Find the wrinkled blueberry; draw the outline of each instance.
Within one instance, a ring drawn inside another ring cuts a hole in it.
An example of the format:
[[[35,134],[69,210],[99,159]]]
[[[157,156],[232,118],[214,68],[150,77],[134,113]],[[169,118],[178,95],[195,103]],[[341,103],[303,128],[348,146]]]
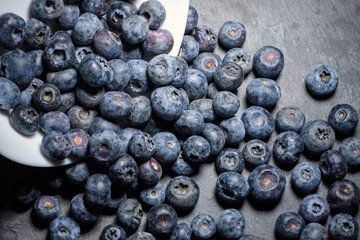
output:
[[[354,240],[358,239],[359,233],[359,226],[358,222],[350,215],[341,213],[336,215],[335,215],[331,221],[330,222],[328,228],[328,232],[330,239]]]
[[[147,160],[153,155],[156,149],[156,146],[154,141],[152,137],[147,133],[141,132],[140,134],[136,133],[132,136],[129,142],[128,152],[134,157],[135,161],[136,160],[142,161]]]
[[[260,165],[267,164],[270,160],[271,156],[271,152],[269,147],[266,143],[262,141],[257,139],[254,139],[247,142],[242,150],[242,152],[246,166],[250,169],[253,169]]]
[[[310,222],[323,223],[325,222],[330,212],[330,208],[328,203],[326,199],[320,195],[316,194],[311,194],[313,195],[309,195],[302,199],[299,209],[299,213],[306,222]]]
[[[143,216],[143,212],[141,204],[135,199],[128,199],[124,201],[124,202],[120,204],[117,214],[119,225],[127,231],[132,232],[136,231],[140,225]],[[133,238],[130,235],[129,239]]]
[[[195,36],[197,41],[199,45],[199,52],[213,52],[216,46],[217,38],[217,36],[213,29],[205,25],[200,25],[195,28]]]
[[[49,38],[51,34],[51,30],[49,26],[45,23],[35,18],[31,18],[26,21],[26,31],[25,42],[33,49],[41,49],[45,47],[45,44]]]
[[[134,181],[138,174],[138,167],[134,159],[129,155],[123,155],[114,162],[108,169],[107,175],[108,175],[111,181],[119,185],[125,186],[128,185]]]
[[[241,204],[247,196],[249,193],[249,185],[247,181],[240,173],[234,172],[225,172],[220,174],[217,180],[216,185],[216,194],[220,200],[226,203],[231,204]]]
[[[113,74],[112,70],[105,58],[95,54],[90,54],[85,57],[82,61],[79,67],[79,71],[83,79],[89,86],[96,87],[101,87],[106,85],[106,84],[110,82],[112,74]]]
[[[226,148],[220,152],[216,159],[216,168],[219,173],[227,172],[230,171],[234,172],[241,173],[244,168],[244,159],[242,154],[240,150],[233,148]]]
[[[133,3],[129,2],[121,1],[117,1],[112,3],[111,4],[110,9],[107,13],[107,22],[111,28],[112,28],[117,32],[121,32],[121,26],[122,22],[130,16],[135,15],[136,15],[137,11],[136,7]]]
[[[244,78],[244,73],[241,67],[237,64],[233,62],[225,62],[216,69],[214,75],[214,81],[217,86],[221,89],[227,91],[234,91],[241,86],[242,83]]]
[[[46,20],[52,20],[58,18],[61,14],[64,8],[64,4],[63,0],[32,0],[31,3],[31,10],[34,15],[38,18],[45,21]]]
[[[231,48],[226,54],[223,59],[223,63],[229,62],[233,62],[239,65],[242,69],[244,73],[244,75],[246,75],[252,70],[253,64],[253,60],[251,56],[245,49],[241,48]]]
[[[40,116],[36,110],[29,106],[21,105],[17,105],[10,114],[10,115],[9,119],[11,124],[16,130],[25,135],[31,135],[35,133],[39,128],[40,130]]]
[[[16,48],[25,40],[26,32],[25,22],[24,19],[17,15],[13,13],[5,13],[1,15],[0,16],[0,45],[8,49],[14,49]]]
[[[178,176],[171,179],[166,188],[166,199],[169,205],[173,207],[176,211],[186,211],[192,209],[196,204],[199,198],[200,190],[198,184],[191,178],[186,176]]]
[[[346,162],[344,158],[339,151],[335,150],[328,150],[322,154],[320,160],[320,164],[319,166],[322,176],[323,179],[328,182],[334,182],[343,179],[346,175],[348,171],[347,163]]]
[[[126,235],[127,237],[125,230],[119,226],[115,224],[111,224],[104,227],[100,235],[100,240],[126,240]]]
[[[290,131],[286,131],[286,132],[281,133],[277,136],[275,141],[273,145],[273,150],[276,160],[280,163],[286,165],[291,165],[297,162],[300,158],[300,153],[304,151],[304,144],[302,139],[298,133]]]

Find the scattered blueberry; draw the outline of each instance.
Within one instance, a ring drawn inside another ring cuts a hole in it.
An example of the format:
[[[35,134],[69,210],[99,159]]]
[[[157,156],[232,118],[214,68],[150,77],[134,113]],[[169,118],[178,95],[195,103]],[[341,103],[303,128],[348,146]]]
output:
[[[335,213],[342,213],[353,214],[357,212],[360,201],[360,191],[357,185],[353,182],[349,180],[339,180],[330,185],[327,196],[327,198],[331,211]]]
[[[276,129],[280,132],[289,131],[300,132],[306,121],[305,115],[303,113],[299,108],[291,106],[287,106],[282,108],[276,113],[275,120]]]
[[[247,97],[250,103],[263,107],[269,108],[275,106],[281,96],[281,90],[280,85],[273,80],[264,78],[257,78],[253,80],[248,84],[246,89]]]
[[[36,217],[40,220],[44,222],[49,222],[53,220],[59,216],[61,211],[61,208],[59,200],[56,197],[52,196],[43,195],[37,199],[34,205],[34,212]]]
[[[321,155],[319,168],[322,174],[322,177],[325,181],[330,182],[334,182],[343,179],[346,175],[348,171],[348,167],[346,162],[344,158],[339,151],[335,150],[328,150]]]
[[[218,36],[219,43],[224,47],[228,49],[237,48],[241,47],[245,41],[246,37],[246,31],[245,27],[242,23],[235,21],[226,21],[222,26],[219,31]]]
[[[233,62],[239,65],[242,69],[244,73],[244,75],[246,75],[252,70],[253,66],[253,60],[251,56],[245,49],[241,48],[231,48],[226,54],[223,59],[223,63],[229,62]]]
[[[244,168],[244,160],[243,155],[240,150],[233,148],[224,148],[217,157],[216,160],[216,168],[219,173],[227,172],[230,171],[234,172],[241,173]]]
[[[126,240],[127,235],[126,234],[125,230],[123,229],[119,226],[115,224],[111,224],[104,227],[100,235],[100,240]]]
[[[276,78],[281,72],[284,66],[284,56],[280,49],[277,48],[273,46],[264,46],[257,51],[254,56],[253,63],[254,70],[262,77],[267,78]]]
[[[305,81],[306,85],[310,92],[316,96],[321,97],[326,97],[334,93],[338,85],[338,75],[336,71],[336,70],[329,66],[320,64],[312,68],[306,77]]]
[[[237,64],[233,62],[224,62],[223,64],[218,67],[215,71],[214,76],[214,81],[217,86],[221,89],[227,91],[234,91],[241,86],[242,83],[244,78],[244,73],[241,67]]]
[[[328,203],[326,199],[320,195],[316,194],[311,194],[302,199],[299,209],[299,213],[303,219],[307,222],[309,222],[324,223],[326,220],[330,212],[330,208]]]
[[[191,178],[186,176],[178,176],[171,179],[166,188],[166,199],[169,205],[178,211],[187,211],[192,209],[196,204],[199,199],[200,191],[198,184]]]
[[[211,216],[207,214],[198,214],[193,220],[191,224],[192,231],[192,235],[198,239],[203,240],[210,239],[215,235],[216,231],[216,224],[215,219]]]
[[[328,121],[329,123],[335,131],[336,132],[344,135],[347,134],[354,132],[358,124],[359,120],[358,114],[355,108],[348,104],[339,104],[335,106],[331,109],[331,110],[328,117]]]
[[[350,215],[341,213],[336,215],[335,215],[331,221],[330,222],[328,228],[328,232],[330,239],[354,240],[358,239],[359,233],[359,226],[358,222]]]
[[[314,192],[315,192],[320,184],[321,180],[321,173],[319,168],[314,163],[310,162],[304,162],[299,164],[292,170],[291,177],[291,182],[296,191],[307,194]]]
[[[360,167],[360,139],[354,137],[350,137],[342,141],[341,146],[340,144],[339,150],[342,155],[350,168],[355,168],[355,169]]]
[[[277,219],[275,227],[275,231],[277,235],[280,239],[287,239],[285,240],[292,239],[299,239],[300,236],[302,232],[305,227],[305,222],[301,216],[297,213],[293,212],[287,212],[280,214]]]
[[[217,36],[213,29],[205,25],[200,25],[195,28],[195,35],[196,39],[199,44],[199,52],[213,52],[216,46],[217,38]]]
[[[231,204],[240,204],[245,200],[249,193],[249,185],[247,181],[240,173],[230,171],[232,172],[225,172],[219,175],[216,185],[216,193],[220,200],[226,203]]]
[[[54,240],[75,240],[79,238],[80,234],[80,228],[78,224],[71,218],[66,216],[60,216],[52,221],[50,224],[49,229],[49,239]]]
[[[267,164],[270,160],[271,156],[271,152],[269,147],[266,143],[262,141],[257,139],[254,139],[247,142],[242,150],[242,152],[244,159],[247,168],[253,169],[260,165]]]
[[[249,108],[245,110],[245,111],[242,115],[241,119],[244,125],[245,131],[248,138],[253,139],[267,140],[275,129],[275,121],[270,112],[265,109],[261,107],[255,106],[253,106]]]
[[[135,199],[128,199],[126,200],[120,204],[117,214],[119,224],[125,231],[132,232],[136,231],[140,225],[143,216],[143,212],[141,204]]]

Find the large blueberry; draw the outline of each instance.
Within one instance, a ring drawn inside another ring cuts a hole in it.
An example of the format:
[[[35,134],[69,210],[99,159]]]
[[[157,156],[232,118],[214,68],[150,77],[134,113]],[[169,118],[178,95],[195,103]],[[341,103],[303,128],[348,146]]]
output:
[[[306,77],[305,81],[306,85],[310,92],[316,96],[321,97],[325,97],[330,95],[334,93],[338,85],[338,75],[335,69],[329,66],[320,64],[312,68]]]
[[[281,96],[281,90],[280,85],[273,80],[264,78],[258,78],[256,79],[255,79],[249,83],[246,89],[247,94],[247,98],[252,104],[267,108],[272,107],[277,103]]]
[[[256,168],[258,166],[263,164],[267,164],[270,160],[271,156],[271,152],[269,147],[266,143],[262,141],[257,139],[254,139],[247,142],[242,150],[242,152],[247,168],[252,169]]]
[[[53,160],[59,161],[64,159],[70,155],[72,150],[72,148],[70,144],[61,131],[55,130],[56,131],[51,131],[44,135],[41,142],[41,149],[45,156]]]
[[[209,81],[213,80],[214,74],[218,67],[222,64],[222,60],[220,56],[214,53],[206,52],[202,53],[201,53],[194,59],[193,64],[193,68],[201,71],[206,77],[208,81]]]
[[[181,116],[184,110],[184,104],[181,100],[181,94],[179,90],[174,87],[170,86],[165,86],[167,87],[161,87],[154,90],[151,95],[151,102],[154,113],[160,118],[164,120],[170,121],[175,120]]]
[[[39,128],[40,130],[40,116],[38,112],[33,108],[29,106],[23,105],[17,105],[10,114],[9,121],[10,119],[10,123],[16,130],[25,135],[31,135],[35,133]]]
[[[216,159],[216,168],[219,173],[221,173],[231,171],[239,173],[244,169],[244,159],[242,154],[240,150],[233,148],[225,148],[224,150],[220,152]]]
[[[335,215],[333,218],[330,222],[328,228],[328,232],[330,239],[352,240],[354,240],[358,239],[359,233],[359,225],[355,218],[350,215],[342,213]]]
[[[130,2],[121,1],[117,1],[112,3],[111,2],[110,9],[107,13],[107,22],[111,28],[112,28],[117,32],[121,32],[121,25],[123,21],[129,17],[129,16],[134,15],[137,13],[137,9],[135,5],[134,4]]]
[[[231,208],[223,211],[221,213],[216,223],[216,230],[217,234],[222,238],[220,239],[231,240],[237,240],[243,235],[245,226],[245,219],[243,215],[236,209]]]
[[[235,21],[226,21],[222,26],[219,31],[218,36],[218,40],[220,44],[224,47],[228,49],[236,48],[237,47],[241,47],[245,41],[246,37],[246,31],[245,27],[242,23]]]
[[[176,136],[173,134],[169,132],[159,132],[153,136],[153,139],[155,143],[155,151],[154,155],[157,160],[161,163],[166,164],[170,164],[176,161],[180,154],[180,144]]]
[[[169,236],[175,228],[177,224],[178,218],[177,214],[174,209],[170,206],[166,204],[162,203],[160,203],[150,209],[147,216],[147,228],[151,234],[152,233],[155,236],[163,237],[165,236]]]
[[[74,26],[71,33],[72,37],[74,41],[75,42],[80,45],[89,45],[92,41],[96,31],[103,27],[99,19],[95,14],[88,12],[86,12],[79,17]]]
[[[242,69],[244,73],[244,75],[246,75],[252,70],[253,64],[253,60],[251,56],[245,49],[241,48],[233,48],[229,50],[224,57],[223,60],[224,63],[229,62],[233,62],[239,65]]]
[[[72,217],[78,222],[84,224],[93,224],[97,221],[100,214],[100,210],[95,210],[86,206],[85,203],[84,199],[84,195],[83,193],[81,194],[75,195],[72,199],[70,203],[70,212]]]
[[[113,59],[115,59],[119,57],[122,50],[122,43],[120,37],[115,33],[111,31],[104,29],[98,29],[93,37],[93,41],[92,43],[97,53],[102,56],[108,60]]]
[[[244,72],[241,67],[237,64],[233,62],[224,62],[223,64],[218,67],[215,71],[214,76],[214,81],[217,86],[221,89],[227,91],[234,91],[238,89],[241,85],[243,81],[244,77]]]
[[[253,63],[254,70],[262,77],[267,78],[276,78],[281,72],[284,66],[284,56],[281,50],[273,46],[264,46],[257,51],[254,56]]]
[[[296,191],[307,194],[313,192],[315,192],[320,184],[321,180],[321,173],[318,167],[314,163],[310,162],[304,162],[299,164],[292,170],[291,177],[291,181],[292,185]]]
[[[343,140],[339,148],[339,150],[342,155],[347,163],[348,166],[356,169],[360,167],[360,140],[359,138],[351,137],[344,140]]]
[[[116,160],[116,159],[120,154],[120,138],[116,132],[109,130],[105,130],[101,132],[97,132],[92,135],[89,140],[89,151],[91,156],[96,163],[100,165],[107,165],[111,163]]]
[[[343,134],[348,134],[354,132],[358,124],[359,120],[358,114],[355,108],[352,106],[348,104],[338,104],[332,108],[328,116],[328,121],[331,126],[332,126],[336,133]]]
[[[110,180],[116,184],[124,186],[125,185],[129,185],[134,181],[138,174],[138,167],[134,159],[129,155],[124,155],[119,158],[108,168],[108,172],[107,175],[109,176]]]
[[[285,212],[281,214],[280,214],[277,219],[276,221],[275,228],[276,235],[281,239],[287,240],[294,239],[298,239],[300,236],[305,226],[305,222],[301,216],[297,213],[293,212]]]
[[[52,20],[58,18],[61,14],[64,8],[64,1],[62,0],[32,0],[31,3],[31,10],[34,15],[38,18],[45,21],[46,20]]]
[[[195,28],[195,35],[196,39],[199,44],[199,52],[213,52],[216,46],[217,38],[217,36],[213,29],[205,25],[200,25]]]
[[[335,150],[328,150],[321,155],[319,168],[322,174],[322,177],[325,181],[330,182],[334,182],[343,179],[346,175],[348,171],[348,167],[346,162],[344,158],[339,151]]]
[[[149,31],[149,24],[146,19],[142,16],[137,15],[134,15],[130,16],[122,22],[121,26],[122,34],[123,37],[126,42],[132,45],[136,45],[142,43],[146,38]]]
[[[160,1],[144,1],[139,7],[138,11],[138,15],[140,15],[144,17],[149,23],[149,27],[152,31],[153,30],[159,29],[165,20],[166,16],[166,11],[164,7]]]
[[[13,13],[5,13],[1,15],[0,16],[0,45],[8,49],[14,49],[18,47],[25,39],[26,32],[25,23],[24,19],[17,15]]]
[[[153,85],[151,81],[148,79],[147,70],[148,66],[148,62],[144,60],[140,59],[135,59],[137,60],[130,60],[127,62],[130,70],[130,80],[125,90],[130,93],[135,94],[143,94],[149,92]]]
[[[230,204],[241,204],[246,198],[249,193],[249,185],[247,181],[240,173],[234,172],[225,172],[221,174],[220,174],[217,180],[216,187],[216,193],[219,199],[224,202]]]
[[[255,106],[253,106],[245,110],[241,118],[245,128],[246,134],[250,139],[257,139],[264,140],[268,139],[274,130],[275,128],[275,121],[270,112],[265,109],[261,107]]]
[[[54,240],[75,240],[79,238],[80,234],[80,228],[78,224],[71,218],[66,216],[60,216],[52,221],[50,224],[49,229],[49,239]]]
[[[234,94],[232,92],[224,91],[219,91],[215,96],[213,100],[215,113],[216,112],[219,116],[226,117],[230,117],[234,116],[237,112],[240,106],[240,101],[238,97]]]
[[[125,117],[131,112],[133,105],[132,97],[124,92],[120,91],[109,91],[103,95],[100,101],[99,106],[102,115],[111,119],[118,119],[121,117]]]
[[[335,213],[342,213],[353,214],[357,212],[360,201],[360,191],[357,185],[353,182],[349,180],[339,180],[334,183],[330,186],[328,191],[327,198],[331,211]]]
[[[0,77],[0,109],[7,110],[14,108],[20,101],[21,97],[21,94],[19,89],[17,85],[8,79]]]
[[[226,144],[229,145],[236,145],[238,144],[244,139],[245,135],[245,130],[246,130],[242,121],[240,118],[235,116],[235,117],[230,118],[224,120],[220,122],[219,126],[223,131],[226,140]]]
[[[155,84],[159,86],[169,85],[173,80],[175,78],[176,68],[176,58],[166,54],[162,54],[157,56],[156,56],[150,60],[147,71],[149,79]]]
[[[199,45],[195,39],[194,37],[190,36],[184,35],[179,52],[179,56],[186,60],[185,61],[189,63],[193,61],[199,54]]]
[[[51,30],[49,26],[45,23],[35,18],[31,18],[26,21],[26,33],[25,40],[26,42],[31,48],[36,49],[40,49],[44,48],[46,42],[49,38],[51,34]]]
[[[275,120],[276,129],[280,132],[289,131],[300,132],[306,121],[305,115],[303,113],[299,108],[291,106],[287,106],[282,108],[276,113]]]
[[[140,225],[143,216],[143,212],[141,204],[135,199],[128,199],[126,200],[120,204],[117,214],[118,219],[119,223],[122,228],[127,231],[132,232],[136,231]],[[136,239],[138,238],[133,238]]]
[[[191,224],[192,231],[192,235],[201,240],[211,239],[214,236],[216,232],[216,224],[215,219],[211,216],[207,214],[198,214],[193,220]]]
[[[175,210],[180,211],[186,211],[192,209],[196,204],[199,198],[200,190],[198,185],[192,178],[185,176],[178,176],[171,179],[166,188],[166,199],[170,206],[172,206]]]
[[[302,199],[299,209],[299,213],[306,222],[309,222],[324,223],[330,213],[330,208],[328,203],[326,199],[320,195],[316,194],[311,194]]]

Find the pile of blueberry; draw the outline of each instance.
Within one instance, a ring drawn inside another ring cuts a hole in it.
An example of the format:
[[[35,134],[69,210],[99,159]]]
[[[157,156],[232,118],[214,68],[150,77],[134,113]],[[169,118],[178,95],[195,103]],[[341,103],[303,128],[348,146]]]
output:
[[[322,239],[357,240],[360,227],[352,215],[357,212],[360,201],[360,190],[354,182],[344,179],[349,169],[360,169],[360,140],[351,136],[358,124],[358,113],[348,104],[335,105],[329,114],[328,121],[320,120],[307,121],[300,108],[289,106],[280,109],[274,118],[267,109],[272,108],[281,97],[281,88],[275,80],[284,67],[284,57],[280,49],[269,45],[259,49],[252,58],[242,46],[246,38],[246,29],[242,23],[233,21],[225,22],[217,35],[209,26],[199,25],[197,10],[190,5],[184,39],[177,57],[169,56],[174,41],[170,32],[160,28],[166,17],[166,11],[162,4],[155,0],[144,2],[138,9],[131,1],[89,0],[32,0],[31,9],[34,17],[26,21],[12,12],[0,15],[0,45],[8,50],[0,58],[0,110],[10,110],[10,124],[23,135],[30,135],[39,130],[45,133],[41,145],[42,152],[50,159],[57,162],[69,157],[80,161],[65,170],[64,178],[55,178],[44,185],[45,189],[58,190],[66,182],[82,190],[73,197],[70,204],[70,216],[60,216],[61,208],[58,198],[42,194],[38,188],[21,187],[15,200],[22,205],[33,205],[34,216],[39,220],[49,225],[49,239],[79,239],[80,227],[94,224],[103,212],[117,213],[117,223],[104,227],[99,239],[158,239],[223,239],[230,240],[261,239],[251,235],[244,235],[245,218],[235,207],[247,198],[259,204],[277,204],[285,190],[286,180],[283,170],[269,164],[272,152],[279,167],[292,168],[291,183],[296,191],[304,197],[297,212],[284,212],[276,220],[275,229],[278,239],[299,239],[303,240]],[[190,212],[197,203],[201,189],[191,177],[199,164],[213,159],[219,175],[214,188],[219,201],[230,207],[221,213],[217,221],[208,214],[198,214],[189,226],[185,223],[178,223],[178,213]],[[314,96],[324,98],[335,92],[339,77],[334,69],[325,65],[314,66],[306,78],[306,86]],[[247,98],[252,105],[239,117],[235,116],[241,104],[236,92],[252,68],[258,77],[246,86]],[[297,163],[302,152],[320,158],[319,166],[311,162]],[[330,185],[326,198],[315,193],[322,180]],[[143,206],[147,211],[147,232],[136,232],[143,218]],[[173,177],[166,187],[159,182],[163,174],[163,169],[170,172]],[[335,136],[347,136],[338,150],[331,150]],[[217,42],[228,51],[223,59],[213,52]],[[279,133],[271,150],[266,142],[276,127]],[[331,211],[334,215],[327,231],[323,225]],[[245,166],[252,171],[247,180],[240,174]],[[48,25],[53,20],[60,31],[53,32]],[[243,139],[247,141],[241,152],[237,147]],[[26,51],[17,49],[24,41]]]

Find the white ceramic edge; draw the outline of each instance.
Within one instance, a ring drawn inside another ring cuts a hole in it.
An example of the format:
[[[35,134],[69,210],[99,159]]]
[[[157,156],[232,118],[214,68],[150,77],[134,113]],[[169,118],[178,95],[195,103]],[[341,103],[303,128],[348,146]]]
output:
[[[8,159],[21,164],[36,167],[52,167],[66,165],[73,163],[74,160],[67,158],[61,161],[53,161],[49,159],[42,153],[40,145],[43,134],[40,130],[30,136],[25,136],[16,131],[9,122],[8,111],[4,111],[0,110],[0,154]],[[164,6],[166,10],[167,16],[165,21],[161,28],[167,29],[173,34],[174,40],[174,45],[170,55],[177,56],[182,40],[184,31],[186,26],[186,22],[189,5],[189,0],[159,0]],[[31,0],[0,0],[0,14],[8,12],[12,12],[24,18],[25,20],[29,18]],[[138,0],[133,2],[138,8],[145,0]]]

